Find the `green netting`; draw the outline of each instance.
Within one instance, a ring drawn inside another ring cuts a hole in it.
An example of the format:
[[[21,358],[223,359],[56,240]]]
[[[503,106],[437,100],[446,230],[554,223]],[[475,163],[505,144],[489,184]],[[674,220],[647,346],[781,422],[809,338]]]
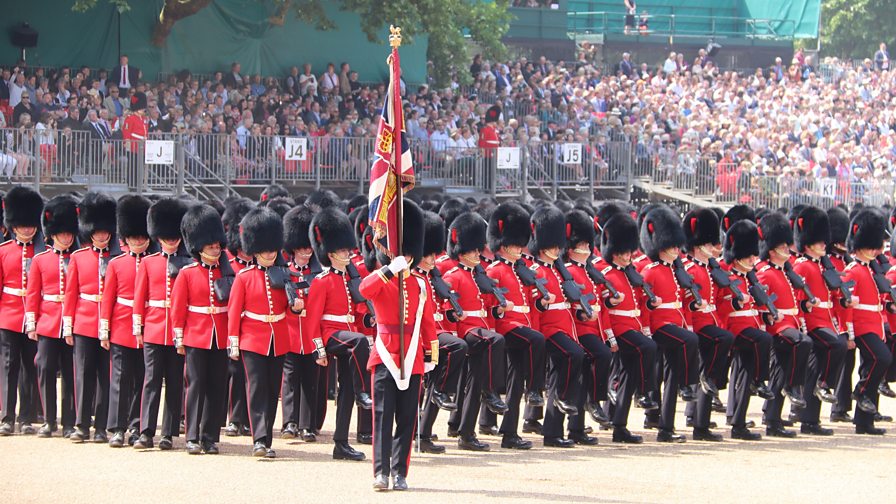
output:
[[[787,19],[793,26],[780,26],[773,28],[792,30],[794,38],[816,38],[818,34],[818,25],[820,16],[821,0],[741,0],[741,15],[745,17],[768,19]],[[783,25],[786,23],[778,23]]]

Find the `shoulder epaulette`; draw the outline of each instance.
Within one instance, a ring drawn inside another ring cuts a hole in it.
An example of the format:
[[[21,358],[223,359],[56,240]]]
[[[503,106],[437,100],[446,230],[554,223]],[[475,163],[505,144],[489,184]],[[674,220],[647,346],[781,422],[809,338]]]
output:
[[[455,271],[459,270],[459,267],[455,266],[444,273],[444,275],[447,275],[452,273]]]
[[[256,265],[249,265],[239,271],[237,274],[240,275],[256,269]]]
[[[194,262],[181,268],[182,271],[186,269],[191,268],[198,267],[200,263]]]
[[[91,250],[91,247],[87,246],[85,247],[83,247],[77,250],[72,253],[72,256],[75,256],[74,255],[82,252]]]
[[[0,247],[8,246],[10,243],[14,243],[14,240],[12,239],[11,239],[4,241],[1,245],[0,243]]]
[[[130,255],[126,253],[124,253],[122,254],[114,257],[108,262],[112,263],[111,262],[121,258],[130,257]]]
[[[47,249],[35,255],[34,258],[36,258],[42,255],[52,252],[52,249]]]
[[[852,269],[855,266],[859,264],[858,261],[855,261],[850,263],[845,267],[844,271]]]
[[[766,265],[764,266],[758,270],[759,273],[763,272],[771,268],[769,265]]]
[[[691,269],[696,266],[696,263],[695,263],[691,261],[687,261],[685,264],[685,269],[686,271]]]
[[[653,262],[644,267],[645,270],[653,268],[659,265],[659,263],[657,262]]]
[[[800,264],[805,262],[809,260],[805,257],[800,257],[794,262],[795,266],[796,264]]]

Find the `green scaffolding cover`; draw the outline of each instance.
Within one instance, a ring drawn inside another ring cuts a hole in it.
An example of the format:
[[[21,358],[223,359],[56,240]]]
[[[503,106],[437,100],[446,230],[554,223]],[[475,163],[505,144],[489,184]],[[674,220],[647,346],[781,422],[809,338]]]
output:
[[[818,34],[818,29],[821,7],[821,0],[742,0],[742,12],[740,16],[761,19],[787,20],[772,24],[772,28],[778,33],[785,33],[792,32],[793,38],[816,38]]]

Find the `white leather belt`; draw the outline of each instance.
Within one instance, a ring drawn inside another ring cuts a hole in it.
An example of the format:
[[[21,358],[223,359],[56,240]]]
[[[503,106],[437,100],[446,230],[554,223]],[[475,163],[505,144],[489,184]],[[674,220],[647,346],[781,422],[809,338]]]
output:
[[[209,315],[225,313],[227,311],[227,307],[223,306],[196,306],[188,305],[187,308],[189,312],[201,314],[209,314]]]
[[[84,300],[98,303],[102,301],[102,295],[100,294],[86,294],[82,293],[80,294],[79,295],[80,299]]]
[[[486,310],[482,310],[470,311],[465,310],[464,313],[466,316],[479,317],[484,318],[488,316],[488,312]]]
[[[879,312],[882,310],[882,306],[880,305],[861,304],[857,304],[852,307],[857,310],[875,312]]]
[[[285,313],[273,314],[258,314],[251,312],[245,311],[247,312],[243,312],[243,316],[252,320],[267,323],[271,323],[280,321],[284,319],[286,315]]]
[[[681,302],[675,301],[677,302],[660,303],[662,304],[657,305],[654,309],[681,309],[682,305]]]
[[[43,301],[49,302],[62,303],[64,299],[64,295],[60,294],[56,295],[44,294],[42,297]]]
[[[25,297],[26,293],[26,289],[19,289],[7,287],[3,287],[2,290],[3,293],[12,295],[20,297]]]
[[[510,311],[517,313],[528,314],[530,311],[530,307],[525,305],[517,306],[515,305]]]
[[[436,322],[440,322],[444,320],[444,318],[442,314],[440,313],[435,313],[434,315],[434,319]]]
[[[716,306],[711,304],[706,307],[706,308],[699,310],[698,311],[698,312],[703,313],[710,313],[715,311],[716,310]]]
[[[170,308],[170,300],[150,300],[147,302],[147,306],[155,308]]]
[[[321,316],[321,320],[340,323],[354,323],[354,316],[349,314],[350,315],[335,315],[325,314]]]
[[[794,308],[789,308],[791,309],[778,309],[778,311],[781,315],[790,316],[795,316],[799,315],[799,313],[798,309]]]
[[[613,309],[609,309],[608,312],[609,314],[618,316],[627,317],[637,317],[641,315],[640,309],[629,310]]]
[[[734,311],[729,314],[729,317],[753,317],[758,316],[759,312],[753,308],[749,310],[744,310]]]
[[[568,309],[571,307],[570,303],[566,302],[562,302],[560,303],[556,303],[550,304],[546,307],[546,311],[553,310],[561,310]]]
[[[829,301],[825,302],[818,302],[818,303],[815,307],[815,308],[828,309],[832,309],[833,307],[833,303]]]
[[[133,308],[134,303],[133,299],[129,299],[121,297],[117,297],[116,300],[117,303],[125,306]]]

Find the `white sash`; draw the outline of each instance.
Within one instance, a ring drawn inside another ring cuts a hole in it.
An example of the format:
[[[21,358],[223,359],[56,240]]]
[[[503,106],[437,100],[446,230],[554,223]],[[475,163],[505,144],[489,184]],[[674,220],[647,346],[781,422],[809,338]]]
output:
[[[419,346],[420,324],[422,317],[425,301],[426,288],[423,279],[416,277],[420,290],[418,306],[416,314],[412,336],[404,361],[405,377],[404,381],[400,379],[400,371],[398,367],[392,359],[391,355],[380,337],[376,337],[376,349],[382,361],[394,379],[399,390],[408,390],[412,374],[413,366]],[[399,306],[399,310],[403,310]]]

